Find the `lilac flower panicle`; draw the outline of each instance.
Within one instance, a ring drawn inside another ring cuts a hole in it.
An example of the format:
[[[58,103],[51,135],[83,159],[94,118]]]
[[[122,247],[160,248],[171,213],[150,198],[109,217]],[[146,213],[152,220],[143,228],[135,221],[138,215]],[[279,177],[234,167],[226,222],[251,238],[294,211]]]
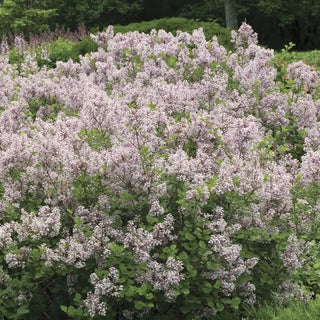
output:
[[[3,36],[1,40],[0,50],[0,54],[5,56],[9,54],[9,47],[8,43],[7,38],[6,36]]]
[[[19,55],[22,55],[24,50],[27,46],[27,42],[25,40],[23,35],[21,34],[17,35],[16,35],[14,39],[14,46],[16,50],[17,50]]]
[[[294,235],[290,235],[288,239],[288,241],[289,245],[287,247],[285,251],[281,256],[284,266],[292,273],[303,266],[304,261],[303,254],[313,245],[310,243],[306,243],[306,242],[302,240],[298,241],[297,237]]]
[[[238,48],[245,44],[249,45],[252,44],[257,44],[258,42],[258,37],[257,33],[254,32],[251,26],[244,22],[243,22],[240,27],[238,31],[232,31],[231,36],[232,36],[232,40],[235,44],[237,49]]]

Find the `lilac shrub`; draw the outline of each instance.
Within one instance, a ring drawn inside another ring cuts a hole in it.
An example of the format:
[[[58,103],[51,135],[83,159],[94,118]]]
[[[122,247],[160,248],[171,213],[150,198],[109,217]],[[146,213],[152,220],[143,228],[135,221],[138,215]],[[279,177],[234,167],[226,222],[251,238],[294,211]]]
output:
[[[287,78],[282,82],[276,81],[277,71],[271,64],[274,51],[258,46],[256,33],[245,22],[233,36],[235,52],[227,52],[214,38],[207,42],[201,28],[190,34],[179,31],[176,36],[161,30],[147,34],[136,32],[114,35],[112,27],[93,37],[100,50],[80,58],[80,63],[58,62],[55,68],[39,67],[31,55],[19,66],[9,64],[7,52],[3,48],[1,57],[0,130],[0,245],[1,249],[0,290],[0,314],[6,319],[210,319],[238,312],[244,305],[278,296],[289,296],[283,288],[290,287],[290,296],[305,297],[303,281],[298,284],[297,271],[314,263],[313,256],[317,254],[320,162],[319,149],[319,72],[299,63],[289,65]]]

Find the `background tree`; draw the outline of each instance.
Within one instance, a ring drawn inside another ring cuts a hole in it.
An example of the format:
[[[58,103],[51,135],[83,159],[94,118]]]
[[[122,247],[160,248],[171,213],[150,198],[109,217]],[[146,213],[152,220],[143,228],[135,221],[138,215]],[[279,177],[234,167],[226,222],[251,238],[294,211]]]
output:
[[[237,14],[236,5],[236,1],[234,0],[225,0],[224,3],[225,9],[225,13],[226,27],[227,27],[233,30],[238,29]]]
[[[0,2],[0,35],[11,33],[16,34],[22,32],[27,33],[32,32],[34,33],[46,30],[49,26],[49,21],[56,13],[56,8],[47,8],[48,2],[47,0],[26,0],[4,0]]]
[[[291,41],[296,44],[296,48],[305,50],[320,47],[320,40],[319,36],[320,28],[319,24],[320,14],[320,2],[312,0],[258,0],[255,5],[251,5],[251,7],[256,9],[256,18],[253,17],[255,13],[251,8],[249,13],[248,20],[249,24],[251,19],[257,26],[256,31],[258,32],[263,30],[266,41],[272,46],[272,34],[278,36],[285,43]],[[265,23],[267,23],[270,27],[270,32],[266,32]],[[240,0],[240,5],[245,6],[248,1]],[[260,17],[260,24],[256,19]],[[254,3],[254,0],[249,1]]]
[[[95,27],[102,28],[107,26],[110,24],[127,24],[139,20],[138,15],[143,9],[143,4],[144,0],[48,0],[50,1],[49,5],[51,9],[57,9],[57,16],[51,19],[51,27],[53,27],[57,24],[66,28],[76,29],[79,24],[85,24],[89,29]]]
[[[203,21],[207,21],[214,20],[220,24],[225,26],[225,17],[224,4],[224,0],[202,0],[190,1],[186,0],[182,6],[179,9],[177,13],[179,16],[191,19],[199,19]]]
[[[259,35],[259,41],[264,45],[277,49],[281,49],[284,45],[291,41],[295,43],[297,49],[304,50],[320,48],[320,26],[318,22],[320,18],[320,1],[308,0],[232,0],[236,5],[237,14],[239,22],[246,20],[254,29]],[[227,15],[224,9],[230,0],[195,0],[193,1],[186,1],[185,5],[179,10],[178,14],[184,17],[205,20],[215,20],[222,25],[226,26]]]

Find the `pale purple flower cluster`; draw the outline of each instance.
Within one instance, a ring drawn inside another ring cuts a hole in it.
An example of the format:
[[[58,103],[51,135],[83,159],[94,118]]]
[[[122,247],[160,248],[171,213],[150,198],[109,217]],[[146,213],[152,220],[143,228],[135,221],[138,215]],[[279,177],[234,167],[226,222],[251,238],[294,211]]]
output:
[[[312,70],[311,66],[307,65],[305,62],[301,61],[291,64],[289,64],[287,69],[289,78],[293,79],[296,86],[307,90],[308,91],[315,88],[318,83],[319,83],[320,79],[320,73]]]
[[[203,273],[204,278],[221,280],[221,292],[226,296],[230,296],[236,288],[234,281],[241,275],[246,274],[250,274],[252,270],[258,262],[258,259],[254,258],[245,260],[240,257],[240,254],[242,249],[240,245],[232,244],[230,235],[241,228],[241,226],[236,224],[229,228],[224,218],[224,211],[222,207],[217,207],[215,211],[211,214],[206,214],[205,216],[210,222],[208,226],[209,230],[213,233],[208,243],[210,249],[221,259],[227,262],[224,268],[210,272]],[[249,302],[250,298],[253,302],[255,299],[254,290],[244,290],[243,293]],[[250,282],[248,285],[239,290],[246,289],[252,285],[254,287]]]
[[[303,266],[304,260],[302,257],[304,252],[308,251],[312,245],[311,243],[306,243],[305,241],[301,240],[299,241],[295,235],[291,235],[288,239],[289,244],[285,251],[281,256],[284,265],[289,271],[293,273],[294,271]]]
[[[13,243],[13,239],[11,238],[12,226],[10,223],[6,223],[0,226],[0,247],[3,251],[3,249],[7,249],[10,244]]]
[[[182,262],[172,257],[169,257],[164,265],[154,260],[147,261],[147,272],[142,275],[137,275],[137,280],[142,283],[148,283],[152,285],[155,289],[163,291],[165,297],[167,301],[172,302],[174,301],[176,297],[174,294],[174,287],[178,285],[180,281],[184,279],[183,271],[184,267]]]
[[[97,313],[97,315],[106,316],[107,306],[105,302],[101,301],[101,298],[105,296],[112,297],[118,297],[121,290],[122,290],[122,286],[116,284],[119,280],[118,270],[112,267],[108,271],[108,276],[100,280],[96,273],[92,273],[90,276],[90,281],[94,288],[94,292],[88,292],[86,300],[85,298],[84,303],[88,310],[91,317],[94,317]]]
[[[285,280],[279,287],[279,294],[276,295],[276,301],[279,303],[286,303],[290,301],[294,300],[302,302],[306,302],[310,300],[313,296],[313,293],[309,293],[304,291],[298,284],[295,284],[289,280]]]
[[[156,261],[156,255],[151,255],[151,251],[156,247],[167,244],[175,240],[176,236],[172,235],[174,218],[171,214],[168,214],[163,222],[156,224],[151,232],[147,232],[141,228],[136,228],[133,221],[128,224],[128,231],[123,240],[125,247],[133,249],[137,263],[146,263],[147,273],[141,275],[137,275],[137,280],[142,283],[151,283],[156,289],[164,291],[165,294],[168,300],[172,300],[175,298],[173,294],[172,287],[173,287],[179,284],[180,280],[184,278],[182,271],[183,271],[184,267],[182,262],[172,257],[168,258],[165,264],[160,263]]]
[[[29,213],[22,209],[21,212],[21,223],[14,223],[13,226],[14,231],[16,232],[20,241],[24,241],[30,236],[34,239],[40,239],[44,237],[54,237],[59,234],[61,226],[60,217],[61,217],[59,208],[51,208],[47,206],[40,208],[37,216],[33,212]]]

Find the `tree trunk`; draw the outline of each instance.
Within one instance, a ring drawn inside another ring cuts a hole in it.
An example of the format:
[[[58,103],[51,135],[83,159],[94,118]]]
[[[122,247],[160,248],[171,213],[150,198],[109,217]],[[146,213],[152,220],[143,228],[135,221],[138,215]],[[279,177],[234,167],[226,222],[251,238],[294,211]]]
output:
[[[236,8],[236,0],[224,0],[225,11],[226,23],[226,27],[231,29],[234,30],[238,29],[237,15]]]

